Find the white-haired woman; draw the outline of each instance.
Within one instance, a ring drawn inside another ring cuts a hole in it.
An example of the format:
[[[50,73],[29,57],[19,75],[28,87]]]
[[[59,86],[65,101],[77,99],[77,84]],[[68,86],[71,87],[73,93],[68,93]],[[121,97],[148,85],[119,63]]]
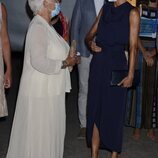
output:
[[[69,54],[69,46],[65,41],[50,25],[51,18],[58,13],[58,1],[54,0],[28,0],[30,7],[35,15],[29,27],[26,39],[25,50],[24,65],[23,70],[17,102],[14,120],[11,135],[7,158],[63,158],[63,152],[65,132],[65,92],[69,92],[71,88],[70,80],[70,76],[69,72],[68,67],[75,65],[78,61],[78,57],[73,53]]]

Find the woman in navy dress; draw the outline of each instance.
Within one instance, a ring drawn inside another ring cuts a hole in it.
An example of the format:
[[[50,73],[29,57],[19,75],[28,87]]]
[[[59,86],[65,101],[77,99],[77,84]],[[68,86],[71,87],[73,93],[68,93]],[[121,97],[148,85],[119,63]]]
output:
[[[99,148],[107,149],[111,151],[111,158],[117,158],[119,152],[121,152],[122,145],[122,141],[124,118],[125,108],[126,94],[127,88],[131,86],[132,84],[134,74],[135,64],[137,53],[137,46],[139,27],[139,13],[137,9],[133,7],[125,0],[117,0],[114,2],[107,2],[103,7],[92,28],[86,37],[86,42],[89,47],[94,53],[91,63],[90,67],[89,90],[88,99],[87,116],[88,114],[87,123],[87,140],[88,144],[92,149],[92,158],[98,158],[98,154]],[[113,70],[126,70],[129,69],[127,76],[116,86],[110,86],[111,74]],[[125,53],[125,47],[129,44],[130,53],[129,58],[129,65]],[[96,35],[96,42],[94,42],[94,38]]]

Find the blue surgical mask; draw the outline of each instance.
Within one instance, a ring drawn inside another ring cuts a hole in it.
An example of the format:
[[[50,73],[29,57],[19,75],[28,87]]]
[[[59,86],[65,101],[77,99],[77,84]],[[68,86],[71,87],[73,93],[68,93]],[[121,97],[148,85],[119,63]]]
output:
[[[55,3],[55,9],[51,11],[51,16],[52,18],[56,16],[60,13],[61,9],[61,7],[60,3]]]

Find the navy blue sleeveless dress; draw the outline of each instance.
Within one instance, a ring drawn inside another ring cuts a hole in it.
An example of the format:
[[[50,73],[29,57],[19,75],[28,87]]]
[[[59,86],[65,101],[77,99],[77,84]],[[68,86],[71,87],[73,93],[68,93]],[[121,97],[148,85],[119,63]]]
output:
[[[122,143],[123,129],[125,108],[126,96],[127,89],[120,87],[110,87],[111,75],[111,71],[116,70],[128,69],[128,65],[124,51],[126,46],[129,42],[129,16],[130,12],[133,7],[127,2],[126,2],[117,7],[114,7],[114,3],[106,3],[103,7],[103,14],[99,22],[96,40],[97,45],[102,48],[102,52],[98,53],[94,53],[90,66],[89,87],[88,97],[87,116],[87,140],[88,146],[91,146],[92,140],[92,136],[94,124],[95,124],[99,130],[100,136],[100,148],[106,149],[112,151],[121,152],[122,147]]]

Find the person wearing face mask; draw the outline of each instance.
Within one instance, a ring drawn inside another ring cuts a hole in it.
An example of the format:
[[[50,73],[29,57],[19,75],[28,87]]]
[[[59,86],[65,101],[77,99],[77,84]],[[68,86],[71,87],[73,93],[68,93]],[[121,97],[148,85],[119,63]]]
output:
[[[129,89],[127,101],[126,116],[126,125],[134,128],[133,137],[135,140],[139,140],[141,137],[141,129],[146,129],[147,131],[147,136],[150,140],[155,141],[157,141],[156,133],[154,129],[158,127],[158,110],[157,103],[156,88],[157,84],[156,73],[157,60],[156,55],[157,54],[156,49],[156,37],[157,36],[153,37],[146,35],[145,37],[140,28],[140,37],[138,41],[140,51],[138,57],[139,55],[137,67],[141,72],[141,81],[140,85],[135,88]],[[140,5],[140,10],[141,16],[151,18],[150,21],[153,17],[157,21],[158,20],[158,16],[157,9],[158,5],[157,0],[142,1],[142,0],[137,4]],[[156,36],[157,29],[154,30],[156,31],[153,30]]]
[[[70,75],[68,67],[73,66],[78,62],[78,58],[75,52],[69,52],[69,47],[67,43],[55,30],[50,24],[51,20],[58,12],[58,0],[28,0],[28,3],[35,16],[34,17],[29,26],[26,38],[25,48],[25,52],[23,70],[21,78],[15,113],[8,150],[7,154],[7,158],[63,158],[64,141],[65,133],[65,92],[70,92],[71,86],[70,79]]]
[[[69,42],[69,25],[68,18],[65,16],[64,15],[61,11],[61,4],[62,0],[59,0],[58,7],[57,5],[58,9],[58,12],[56,13],[57,15],[52,18],[51,23],[52,25],[59,34],[60,35],[68,42]]]

